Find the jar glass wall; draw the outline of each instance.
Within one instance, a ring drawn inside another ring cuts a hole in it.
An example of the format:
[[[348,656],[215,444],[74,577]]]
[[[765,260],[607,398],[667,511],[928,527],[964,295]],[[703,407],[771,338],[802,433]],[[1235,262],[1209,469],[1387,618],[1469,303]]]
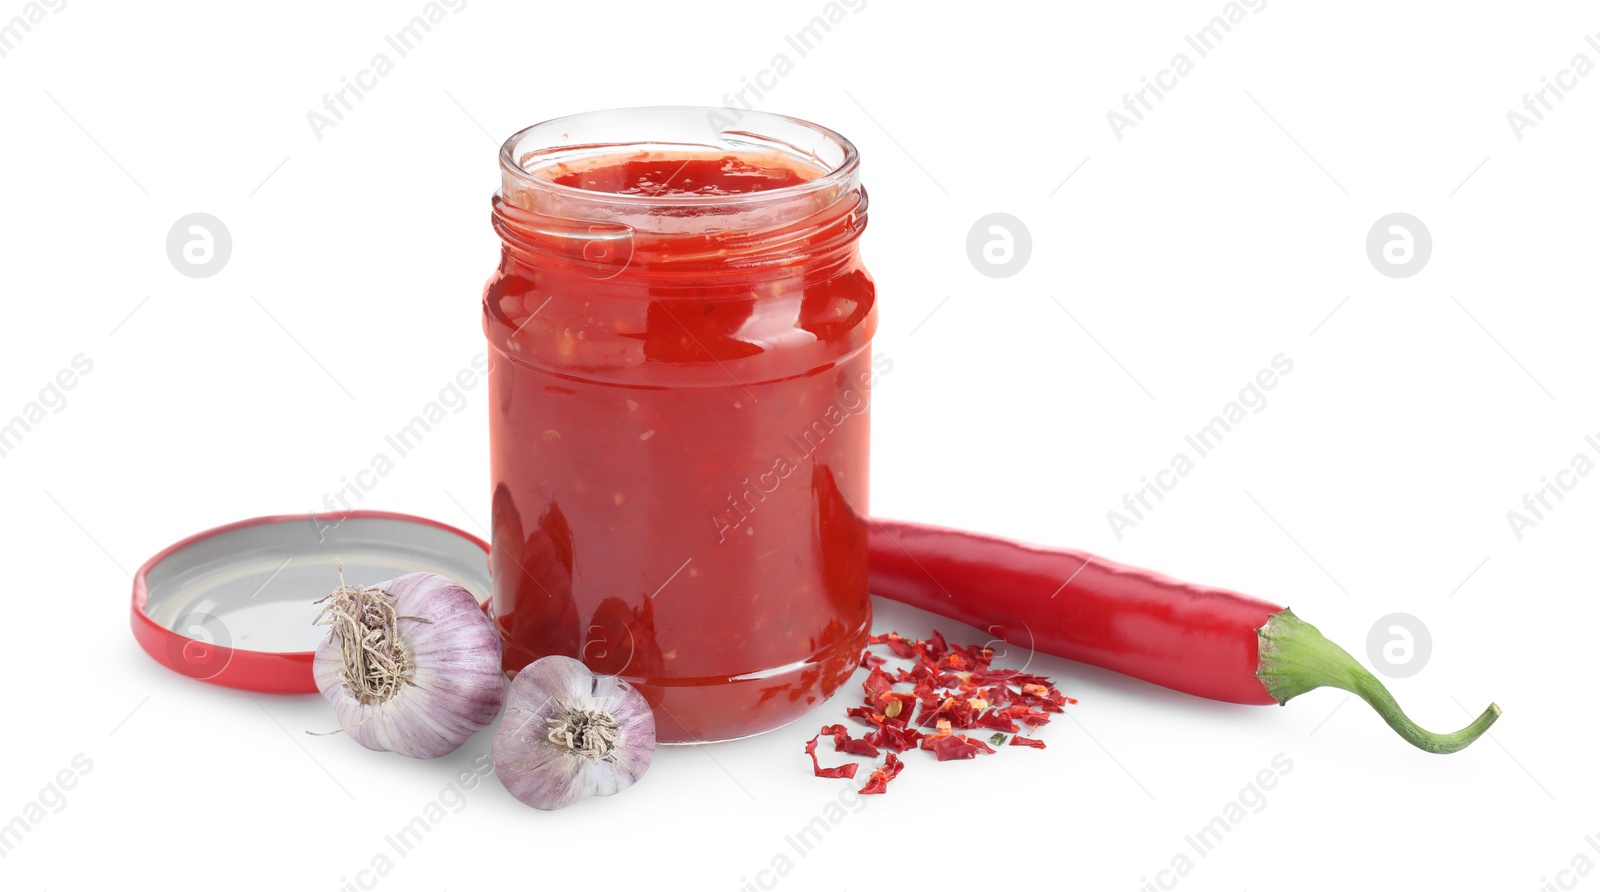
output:
[[[662,742],[725,741],[792,722],[839,687],[856,666],[871,625],[866,581],[869,406],[877,373],[869,346],[876,325],[875,288],[858,255],[867,206],[854,147],[839,134],[793,118],[723,109],[653,108],[593,113],[545,122],[511,137],[501,152],[502,187],[494,202],[494,222],[505,249],[484,293],[484,324],[491,348],[494,614],[504,636],[507,672],[548,654],[564,654],[634,683],[653,705]]]

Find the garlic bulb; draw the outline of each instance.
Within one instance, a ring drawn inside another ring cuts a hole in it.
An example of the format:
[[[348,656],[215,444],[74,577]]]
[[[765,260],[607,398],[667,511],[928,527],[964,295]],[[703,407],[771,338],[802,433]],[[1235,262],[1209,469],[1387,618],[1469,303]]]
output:
[[[560,809],[587,795],[612,795],[634,784],[649,767],[656,742],[654,718],[647,701],[635,688],[614,676],[596,676],[581,661],[565,656],[546,656],[525,667],[512,681],[507,697],[507,711],[493,742],[493,760],[498,777],[509,792],[523,803],[546,810]]]
[[[443,576],[418,571],[370,587],[342,585],[320,603],[326,604],[316,623],[330,626],[330,634],[316,649],[313,666],[317,688],[333,705],[343,731],[370,749],[391,751],[415,758],[434,758],[453,752],[472,735],[492,723],[502,706],[505,686],[497,630],[469,591]]]

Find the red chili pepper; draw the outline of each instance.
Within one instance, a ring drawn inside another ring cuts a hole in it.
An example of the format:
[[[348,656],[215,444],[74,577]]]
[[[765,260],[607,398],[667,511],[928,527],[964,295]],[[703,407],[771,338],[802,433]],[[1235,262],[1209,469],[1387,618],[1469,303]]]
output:
[[[1446,735],[1425,731],[1406,717],[1385,687],[1350,655],[1284,607],[1226,590],[1187,583],[1080,552],[1025,544],[986,535],[895,521],[874,520],[870,540],[870,587],[873,593],[976,626],[1006,641],[1043,653],[1095,665],[1201,697],[1247,704],[1281,704],[1316,687],[1333,686],[1361,696],[1403,739],[1428,752],[1448,753],[1463,749],[1487,730],[1502,712],[1494,703],[1466,728]]]

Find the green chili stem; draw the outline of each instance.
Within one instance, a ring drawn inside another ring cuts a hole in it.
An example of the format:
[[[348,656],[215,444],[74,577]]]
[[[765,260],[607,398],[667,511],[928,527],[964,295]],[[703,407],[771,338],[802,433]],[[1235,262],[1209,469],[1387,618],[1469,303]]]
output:
[[[1432,753],[1445,754],[1461,750],[1483,735],[1502,713],[1494,702],[1468,726],[1452,733],[1440,734],[1423,729],[1406,716],[1385,686],[1345,650],[1327,639],[1314,627],[1286,609],[1274,615],[1258,630],[1259,666],[1256,674],[1272,697],[1281,705],[1294,697],[1319,687],[1327,686],[1346,690],[1363,699],[1404,739],[1419,748]]]

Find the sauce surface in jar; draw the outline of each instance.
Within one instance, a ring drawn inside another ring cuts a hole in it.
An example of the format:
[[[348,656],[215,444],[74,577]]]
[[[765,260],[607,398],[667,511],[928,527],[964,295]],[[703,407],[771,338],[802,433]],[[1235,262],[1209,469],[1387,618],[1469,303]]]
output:
[[[568,655],[636,684],[655,708],[660,741],[697,742],[739,738],[787,724],[830,695],[856,667],[871,624],[866,579],[869,402],[874,378],[888,369],[869,349],[876,318],[874,285],[860,262],[855,240],[865,224],[865,197],[853,177],[839,178],[816,160],[775,150],[619,146],[545,162],[521,159],[496,202],[496,225],[507,247],[484,295],[485,327],[491,343],[494,609],[509,673],[548,653]]]

